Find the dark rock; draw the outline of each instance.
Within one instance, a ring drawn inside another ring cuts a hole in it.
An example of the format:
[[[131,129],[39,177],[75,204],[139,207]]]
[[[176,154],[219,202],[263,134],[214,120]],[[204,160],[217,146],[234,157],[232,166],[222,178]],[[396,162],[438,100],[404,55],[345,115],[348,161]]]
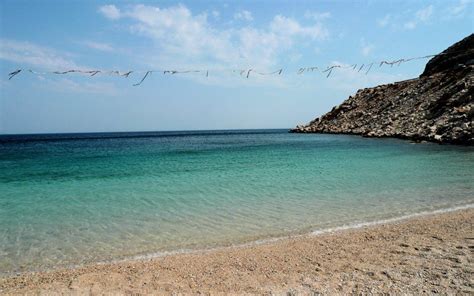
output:
[[[427,64],[424,71],[420,77],[430,76],[436,73],[444,72],[448,70],[456,70],[461,69],[465,66],[473,65],[474,61],[472,51],[474,48],[474,33],[458,42],[451,46],[440,54],[432,58]]]

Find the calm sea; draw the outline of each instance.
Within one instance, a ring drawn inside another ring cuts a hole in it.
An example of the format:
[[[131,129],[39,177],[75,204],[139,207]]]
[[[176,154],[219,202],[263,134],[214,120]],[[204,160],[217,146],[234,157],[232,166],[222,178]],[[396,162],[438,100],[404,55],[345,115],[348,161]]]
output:
[[[179,250],[200,249],[229,245],[334,227],[397,217],[415,213],[474,204],[474,148],[424,143],[417,144],[395,139],[371,139],[344,135],[290,134],[285,130],[243,130],[236,131],[164,132],[0,136],[0,273],[45,269],[101,261],[120,259]]]

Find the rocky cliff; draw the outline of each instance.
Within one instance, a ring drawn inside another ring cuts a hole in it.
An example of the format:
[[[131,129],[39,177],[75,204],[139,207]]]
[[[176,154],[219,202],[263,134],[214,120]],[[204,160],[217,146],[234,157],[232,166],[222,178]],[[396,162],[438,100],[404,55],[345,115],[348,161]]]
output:
[[[372,137],[395,137],[416,140],[423,140],[457,144],[474,145],[473,131],[474,103],[474,35],[473,33],[433,58],[428,62],[424,71],[418,78],[360,90],[341,104],[335,107],[328,113],[312,121],[307,125],[297,127],[290,132],[313,133],[336,133],[355,134]]]

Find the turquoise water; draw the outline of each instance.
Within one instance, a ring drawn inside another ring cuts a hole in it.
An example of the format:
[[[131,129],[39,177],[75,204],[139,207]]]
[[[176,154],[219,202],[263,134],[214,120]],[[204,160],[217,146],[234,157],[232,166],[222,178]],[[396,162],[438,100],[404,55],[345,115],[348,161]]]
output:
[[[228,131],[16,136],[0,136],[0,273],[52,268],[185,249],[199,249],[240,243],[356,223],[391,218],[419,212],[446,208],[474,203],[474,148],[432,144],[417,144],[395,139],[368,139],[355,136],[290,134],[283,130],[260,130],[256,131]]]

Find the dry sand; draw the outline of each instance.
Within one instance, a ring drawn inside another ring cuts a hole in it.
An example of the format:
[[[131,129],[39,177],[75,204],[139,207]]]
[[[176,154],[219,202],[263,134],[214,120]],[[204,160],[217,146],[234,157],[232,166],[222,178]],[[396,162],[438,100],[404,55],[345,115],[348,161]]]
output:
[[[414,218],[398,222],[313,236],[290,238],[267,244],[223,249],[189,254],[181,254],[140,261],[90,265],[79,268],[27,274],[0,279],[0,294],[147,294],[267,294],[302,295],[363,293],[420,294],[474,294],[474,231],[473,226],[474,208],[454,212]]]

